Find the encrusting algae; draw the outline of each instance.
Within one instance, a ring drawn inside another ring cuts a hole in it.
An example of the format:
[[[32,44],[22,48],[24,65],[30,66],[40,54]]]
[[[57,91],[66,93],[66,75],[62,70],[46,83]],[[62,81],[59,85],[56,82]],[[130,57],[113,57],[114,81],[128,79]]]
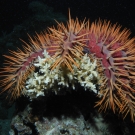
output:
[[[69,12],[69,20],[66,25],[57,22],[58,25],[57,28],[48,28],[48,32],[42,32],[38,34],[33,38],[29,36],[30,42],[28,43],[22,40],[24,44],[23,50],[18,49],[17,51],[10,51],[11,56],[3,55],[6,59],[4,68],[2,68],[0,73],[2,78],[0,82],[2,88],[2,92],[8,92],[8,96],[10,95],[12,100],[14,100],[23,94],[27,96],[31,99],[36,98],[39,96],[44,96],[50,91],[57,93],[61,92],[61,89],[70,87],[70,89],[76,89],[76,85],[79,84],[87,90],[93,91],[95,93],[100,97],[95,106],[99,106],[99,111],[106,111],[106,109],[112,109],[113,112],[118,111],[122,114],[124,119],[129,112],[131,116],[132,121],[134,121],[135,115],[135,47],[135,38],[129,39],[130,31],[126,29],[122,30],[120,25],[114,24],[113,26],[110,22],[100,20],[96,22],[90,23],[90,21],[79,21],[78,18],[72,20]]]

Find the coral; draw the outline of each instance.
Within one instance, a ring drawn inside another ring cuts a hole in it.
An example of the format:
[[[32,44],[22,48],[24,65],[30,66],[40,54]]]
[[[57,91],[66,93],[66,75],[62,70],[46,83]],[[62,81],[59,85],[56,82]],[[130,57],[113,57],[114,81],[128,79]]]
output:
[[[45,105],[40,103],[42,102],[38,100],[38,104],[37,104],[32,107],[33,102],[30,103],[25,109],[14,116],[11,122],[11,128],[9,134],[12,135],[17,134],[26,135],[24,134],[33,135],[58,135],[71,135],[75,134],[76,135],[80,134],[87,135],[94,135],[101,134],[101,135],[105,132],[109,135],[111,134],[108,127],[108,124],[106,123],[101,115],[97,113],[97,116],[95,117],[91,116],[94,122],[94,125],[92,121],[90,122],[85,120],[84,115],[87,115],[82,113],[78,106],[75,105],[75,103],[71,104],[71,105],[72,107],[67,109],[67,114],[60,113],[59,115],[56,115],[56,111],[53,112],[53,109],[51,112],[54,115],[47,115],[47,110],[50,114],[50,111],[47,107],[44,111],[43,108],[41,108]],[[62,106],[61,107],[58,111],[58,112],[64,110],[65,110]],[[35,107],[37,107],[38,105],[38,109],[39,110],[35,111]],[[72,95],[70,100],[69,98],[69,102],[72,102]],[[70,109],[74,106],[76,106],[72,111]],[[59,102],[56,101],[58,103],[56,103],[58,106]],[[65,94],[65,98],[67,98],[66,96]],[[53,98],[52,101],[53,102],[54,102]]]
[[[50,92],[48,91],[55,92],[55,94],[61,93],[62,88],[68,88],[68,91],[72,89],[76,89],[77,84],[79,84],[86,89],[94,91],[96,93],[97,93],[96,84],[98,85],[100,82],[101,77],[99,75],[97,70],[98,68],[96,59],[91,60],[87,53],[79,59],[78,58],[74,59],[77,64],[80,65],[79,72],[77,68],[77,67],[73,65],[73,72],[70,72],[70,70],[65,71],[65,68],[57,67],[53,70],[50,71],[50,69],[52,65],[56,60],[55,58],[51,58],[51,57],[44,49],[43,55],[44,53],[44,57],[42,59],[39,55],[38,57],[38,61],[34,62],[35,67],[38,67],[40,71],[32,73],[28,78],[26,82],[26,89],[23,90],[23,94],[24,94],[31,98],[29,99],[36,98],[39,96],[45,96],[45,95]],[[66,71],[66,75],[65,73]]]
[[[99,106],[100,111],[105,111],[111,108],[113,112],[118,111],[123,114],[123,118],[125,118],[129,112],[130,113],[132,121],[134,121],[135,111],[135,99],[134,95],[135,91],[135,43],[134,38],[130,39],[129,37],[130,33],[128,29],[121,30],[121,26],[117,25],[118,24],[112,25],[110,22],[98,20],[100,21],[89,24],[91,23],[87,21],[80,22],[77,18],[76,20],[72,20],[69,12],[69,20],[66,27],[63,23],[56,23],[58,24],[57,28],[48,28],[48,32],[38,34],[32,39],[29,35],[30,40],[29,44],[23,41],[25,45],[23,47],[24,51],[18,49],[18,52],[10,51],[11,56],[4,55],[8,60],[6,61],[6,65],[1,72],[1,77],[5,77],[0,81],[3,87],[4,87],[2,92],[7,91],[11,94],[11,98],[15,99],[24,94],[30,96],[31,99],[37,97],[41,95],[44,96],[49,90],[57,92],[64,87],[72,86],[71,87],[73,90],[78,83],[86,89],[92,90],[99,95],[99,101],[97,101],[96,106]],[[98,86],[96,89],[96,84]]]
[[[13,129],[9,131],[9,134],[12,135],[13,133],[13,135],[17,133],[20,135],[22,135],[26,134],[31,135],[32,133],[32,129],[28,126],[26,125],[28,124],[24,124],[23,121],[24,121],[26,116],[27,116],[29,112],[29,108],[27,106],[26,110],[28,111],[25,111],[22,113],[23,115],[20,114],[15,116],[16,117],[13,117],[11,122],[11,126]]]
[[[75,119],[71,118],[65,118],[63,115],[60,119],[56,118],[51,119],[51,120],[47,118],[43,118],[43,121],[41,122],[39,121],[35,122],[35,126],[37,127],[37,131],[38,131],[40,135],[44,135],[46,132],[46,135],[57,135],[66,134],[64,135],[69,134],[82,134],[87,135],[91,133],[92,132],[85,127],[84,119],[81,115],[80,118]]]

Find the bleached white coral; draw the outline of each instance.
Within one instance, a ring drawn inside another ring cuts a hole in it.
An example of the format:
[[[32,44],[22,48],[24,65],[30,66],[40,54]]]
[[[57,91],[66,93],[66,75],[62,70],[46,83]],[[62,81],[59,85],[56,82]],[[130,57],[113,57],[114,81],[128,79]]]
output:
[[[75,89],[76,84],[78,83],[86,89],[92,90],[93,92],[97,93],[96,87],[96,83],[97,83],[99,79],[99,75],[97,71],[97,62],[95,58],[95,60],[91,60],[89,56],[86,54],[80,59],[75,59],[76,63],[80,64],[78,69],[74,64],[73,69],[74,72],[70,72],[67,68],[67,70],[62,70],[64,69],[58,66],[54,69],[52,70],[50,69],[55,60],[44,50],[44,53],[43,51],[44,56],[43,58],[39,57],[38,58],[34,63],[35,66],[39,69],[38,72],[35,72],[31,74],[26,82],[26,89],[23,90],[23,93],[28,96],[30,97],[30,99],[36,98],[39,96],[45,96],[49,91],[54,92],[56,94],[62,90],[62,88],[66,88],[71,87],[69,88]]]
[[[76,72],[77,79],[78,81],[81,85],[82,86],[86,89],[90,89],[94,91],[95,93],[97,92],[96,88],[95,83],[93,83],[95,79],[96,81],[99,77],[97,70],[96,71],[97,66],[96,62],[97,62],[95,59],[93,63],[90,59],[91,58],[86,55],[88,54],[85,54],[82,58],[82,60],[80,62],[80,70]]]

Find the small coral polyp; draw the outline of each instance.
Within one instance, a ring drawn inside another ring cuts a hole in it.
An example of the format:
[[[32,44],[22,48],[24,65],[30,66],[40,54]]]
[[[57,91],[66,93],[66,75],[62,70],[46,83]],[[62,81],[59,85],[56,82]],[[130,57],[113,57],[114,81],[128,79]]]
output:
[[[69,20],[66,25],[57,22],[58,26],[55,28],[53,27],[48,30],[49,32],[39,34],[34,38],[30,38],[30,42],[29,44],[23,41],[25,45],[23,46],[24,50],[10,51],[11,56],[5,56],[7,59],[5,67],[2,69],[1,74],[2,80],[0,81],[3,89],[2,92],[8,91],[11,98],[15,99],[24,94],[30,97],[31,99],[36,98],[39,96],[45,96],[50,89],[56,93],[64,87],[69,87],[71,83],[72,89],[75,89],[76,83],[80,83],[80,85],[86,89],[94,91],[99,97],[99,101],[97,101],[95,106],[99,106],[100,111],[111,109],[114,111],[118,111],[122,114],[124,119],[130,113],[132,121],[134,121],[135,113],[135,38],[129,38],[130,34],[130,31],[126,29],[122,30],[121,26],[117,24],[113,25],[109,22],[100,20],[96,22],[90,24],[90,21],[84,21],[82,22],[77,19],[73,20],[69,13]],[[98,89],[94,86],[99,85]],[[34,69],[38,67],[38,71]]]

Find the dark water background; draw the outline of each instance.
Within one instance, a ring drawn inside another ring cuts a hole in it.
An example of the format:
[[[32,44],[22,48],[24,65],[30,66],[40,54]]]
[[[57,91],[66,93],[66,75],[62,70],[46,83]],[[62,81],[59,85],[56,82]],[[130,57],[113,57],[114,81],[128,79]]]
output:
[[[135,6],[135,2],[131,0],[83,0],[39,0],[39,1],[44,3],[53,8],[55,12],[60,12],[64,14],[66,17],[68,14],[68,7],[69,9],[70,7],[72,16],[75,17],[77,16],[78,18],[82,19],[86,17],[93,21],[99,18],[104,19],[111,20],[112,24],[117,22],[123,26],[129,28],[132,32],[134,36],[135,34],[135,12],[134,10]],[[0,34],[1,36],[2,32],[8,32],[6,33],[12,32],[13,29],[15,25],[20,24],[25,20],[29,18],[32,14],[28,7],[28,5],[34,0],[0,0]]]

